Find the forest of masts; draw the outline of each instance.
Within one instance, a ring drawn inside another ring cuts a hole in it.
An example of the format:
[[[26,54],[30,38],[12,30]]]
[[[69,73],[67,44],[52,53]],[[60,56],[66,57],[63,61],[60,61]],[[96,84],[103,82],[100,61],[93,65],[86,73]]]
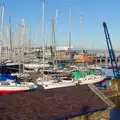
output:
[[[42,44],[40,45],[37,43],[40,37],[39,34],[39,26],[36,27],[36,32],[34,36],[33,40],[31,40],[31,25],[25,24],[25,20],[23,18],[21,24],[17,25],[17,29],[15,29],[13,28],[13,24],[11,19],[9,16],[9,25],[4,25],[4,20],[5,6],[6,8],[5,3],[2,7],[1,12],[2,13],[1,15],[2,21],[1,21],[0,40],[0,59],[5,58],[12,59],[10,60],[17,61],[24,61],[24,57],[25,57],[24,53],[28,54],[32,52],[33,48],[35,52],[36,46],[39,48],[43,47],[42,48],[43,53],[43,57],[44,59],[44,54],[45,50],[43,49],[45,49],[47,45],[45,43],[45,32],[44,14],[44,0],[42,3]],[[55,58],[56,56],[56,43],[57,37],[58,25],[58,9],[56,9],[56,14],[55,18],[54,15],[51,20],[52,34],[52,39],[51,43],[53,53],[54,51]],[[69,8],[69,42],[69,51],[71,47],[71,5]],[[48,40],[47,41],[48,43]]]

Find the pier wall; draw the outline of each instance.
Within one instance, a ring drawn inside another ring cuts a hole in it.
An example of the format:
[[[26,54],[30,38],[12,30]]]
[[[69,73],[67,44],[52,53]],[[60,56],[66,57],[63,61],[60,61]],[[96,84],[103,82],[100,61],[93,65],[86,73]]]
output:
[[[106,63],[106,64],[110,62],[110,58],[108,57],[100,57],[102,56],[99,57],[95,56],[91,56],[91,59],[93,59],[93,62],[96,63]],[[64,52],[58,52],[57,54],[57,58],[58,60],[62,60],[66,61],[70,58],[69,55]],[[75,54],[74,57],[74,59],[77,59],[81,57],[81,55],[79,54]],[[120,58],[118,57],[116,57],[117,62],[120,62]],[[88,54],[88,56],[89,56],[89,55]]]
[[[103,110],[105,111],[96,112],[92,114],[88,115],[85,115],[78,117],[67,119],[70,120],[110,120],[110,110]]]
[[[120,108],[120,80],[111,80],[111,85],[110,89],[104,90],[100,90],[113,102],[116,106],[114,107],[119,108]]]

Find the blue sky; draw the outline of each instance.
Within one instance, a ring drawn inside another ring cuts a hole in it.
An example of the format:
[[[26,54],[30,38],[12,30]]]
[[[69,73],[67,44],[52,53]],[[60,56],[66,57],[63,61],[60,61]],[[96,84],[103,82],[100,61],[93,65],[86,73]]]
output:
[[[68,40],[69,23],[68,14],[70,4],[72,7],[72,45],[76,46],[80,46],[81,41],[80,40],[80,15],[83,14],[83,39],[84,47],[95,48],[100,48],[102,49],[107,48],[104,34],[102,24],[103,21],[106,21],[108,26],[112,41],[113,44],[116,49],[119,48],[120,44],[120,28],[120,9],[119,4],[120,6],[120,1],[118,0],[66,0],[45,0],[45,33],[46,31],[45,39],[49,39],[48,40],[49,45],[51,42],[51,22],[52,16],[55,16],[55,11],[57,7],[59,11],[58,14],[58,26],[57,41],[57,45],[68,45],[69,38]],[[4,2],[6,4],[5,15],[5,24],[9,24],[9,16],[11,16],[12,22],[12,24],[15,30],[16,30],[18,24],[21,23],[21,19],[24,18],[26,23],[31,25],[32,33],[31,31],[32,41],[33,41],[35,35],[36,27],[38,24],[39,26],[39,36],[37,40],[37,43],[41,45],[42,43],[41,36],[42,28],[41,24],[42,6],[41,0],[0,0],[0,2],[1,6]]]

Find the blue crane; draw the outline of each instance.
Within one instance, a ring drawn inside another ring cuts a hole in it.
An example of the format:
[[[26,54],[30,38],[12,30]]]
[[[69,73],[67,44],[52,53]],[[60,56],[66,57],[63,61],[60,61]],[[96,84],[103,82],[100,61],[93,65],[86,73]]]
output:
[[[119,70],[115,56],[115,55],[112,45],[110,37],[108,30],[107,25],[104,21],[103,24],[103,26],[106,39],[108,49],[111,63],[114,76],[115,79],[120,79],[120,70]],[[115,64],[115,68],[114,66]]]

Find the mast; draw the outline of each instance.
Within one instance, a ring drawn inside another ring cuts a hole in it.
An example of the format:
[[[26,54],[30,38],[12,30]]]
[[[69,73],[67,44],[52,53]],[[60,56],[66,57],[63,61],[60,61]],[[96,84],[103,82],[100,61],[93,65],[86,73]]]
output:
[[[29,25],[29,30],[28,35],[29,33],[28,42],[28,50],[30,54],[31,52],[31,25]]]
[[[27,25],[26,32],[26,52],[28,56],[29,50],[29,27]]]
[[[7,26],[6,36],[7,48],[7,52],[6,57],[9,58],[10,58],[9,53],[9,44],[10,46],[9,37],[9,29],[8,31],[9,28]]]
[[[58,9],[56,9],[56,18],[55,16],[56,20],[55,31],[56,32],[55,41],[55,61],[57,66],[57,56],[56,45],[57,41],[56,43],[57,39],[56,41],[57,36],[56,38],[57,34],[58,28]]]
[[[48,21],[46,27],[47,28],[46,31],[46,35],[47,35],[46,39],[46,43],[45,43],[47,50],[48,48]]]
[[[20,71],[21,67],[20,68],[21,60],[21,48],[20,35],[20,23],[18,26],[18,47],[19,53],[18,51],[19,57],[18,55],[19,59],[19,75],[21,73],[21,69]]]
[[[36,45],[38,37],[38,33],[39,29],[38,31],[39,27],[37,25],[36,30],[34,43],[34,62],[35,60],[35,55]]]
[[[44,78],[44,69],[45,57],[45,38],[44,40],[45,32],[44,34],[45,30],[43,29],[45,29],[44,16],[44,0],[42,0],[42,35],[43,45],[43,49],[42,47],[43,51],[43,80]]]
[[[81,43],[82,55],[82,64],[84,67],[84,59],[83,46],[83,18],[81,14],[80,19],[80,37]],[[83,70],[83,72],[84,72],[84,71]]]
[[[72,55],[70,54],[71,48],[71,5],[69,8],[69,55]],[[70,61],[69,60],[69,62],[70,62]]]
[[[0,55],[2,58],[2,52],[3,42],[4,30],[4,14],[5,8],[5,4],[3,4],[1,12],[2,19],[1,30],[1,48]]]
[[[52,62],[54,66],[54,17],[52,17]]]
[[[94,60],[94,52],[93,52],[92,56],[92,60]],[[94,50],[94,44],[92,42],[92,49]],[[93,38],[93,41],[95,41],[95,35]]]
[[[55,28],[54,21],[54,17],[52,17],[52,45],[53,57],[53,65],[55,65],[56,57],[56,46],[55,33]]]
[[[13,53],[12,49],[13,51],[12,44],[12,36],[11,38],[12,34],[12,30],[11,19],[9,15],[9,17],[10,29],[9,33],[10,39],[10,56],[11,60],[13,60],[13,56],[12,51]]]
[[[82,54],[83,56],[83,18],[81,14],[80,19],[80,36],[81,44]]]
[[[25,22],[23,18],[22,21],[22,54],[23,52],[22,56],[23,66],[23,74],[24,72],[24,49],[25,37]]]

